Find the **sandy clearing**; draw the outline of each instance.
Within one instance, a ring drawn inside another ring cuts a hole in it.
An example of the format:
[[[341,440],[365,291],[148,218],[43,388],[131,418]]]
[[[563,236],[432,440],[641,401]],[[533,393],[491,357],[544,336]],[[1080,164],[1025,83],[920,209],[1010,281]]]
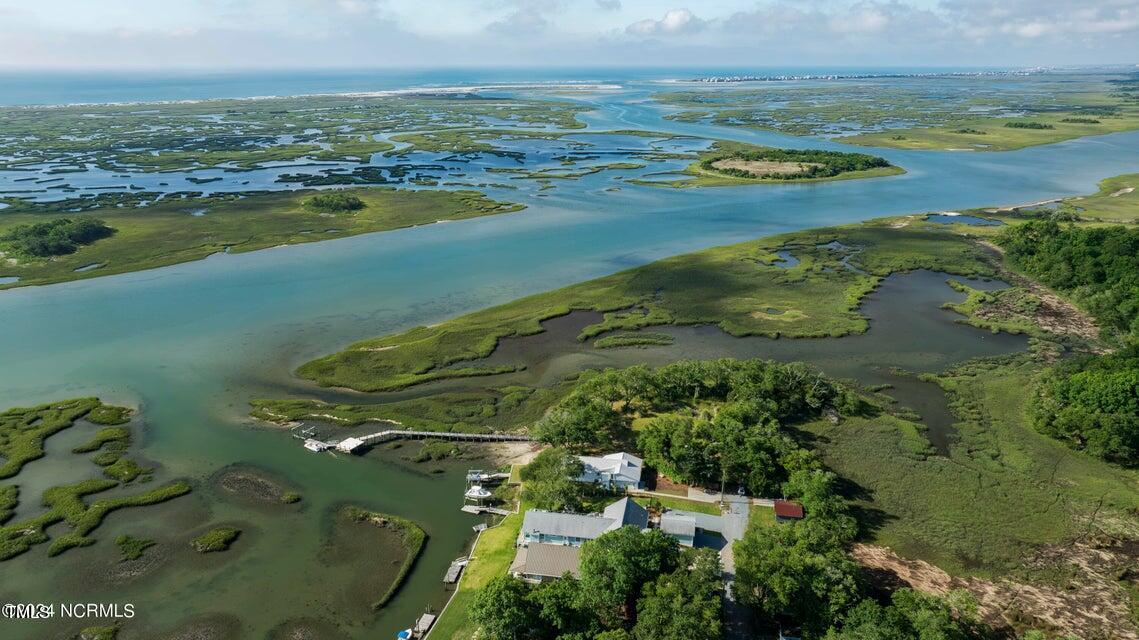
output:
[[[1127,187],[1118,190],[1110,194],[1109,193],[1109,197],[1119,197],[1133,192],[1135,187]]]
[[[713,162],[711,166],[716,169],[733,169],[745,171],[756,177],[773,174],[782,175],[797,174],[803,172],[812,167],[822,167],[822,164],[816,163],[783,162],[748,160],[737,158],[728,158]]]
[[[1098,340],[1099,329],[1092,317],[1042,284],[1014,272],[1003,270],[999,277],[1010,284],[1026,288],[1042,302],[1036,314],[1035,319],[1038,325],[1045,330],[1058,335],[1075,335],[1095,344]],[[980,241],[980,245],[1002,256],[1004,252],[1002,248],[992,242]],[[985,312],[980,312],[979,317],[985,317]]]
[[[975,578],[955,577],[927,562],[902,558],[889,548],[857,543],[851,550],[852,557],[864,567],[917,590],[942,595],[954,589],[966,589],[978,599],[980,617],[995,627],[1008,627],[1010,617],[1022,621],[1030,617],[1034,625],[1085,638],[1102,636],[1124,640],[1139,640],[1139,634],[1131,624],[1126,593],[1113,579],[1112,571],[1128,558],[1115,550],[1096,548],[1082,542],[1051,548],[1041,555],[1040,562],[1074,566],[1082,578],[1063,587],[1024,584],[1005,579],[996,582]]]

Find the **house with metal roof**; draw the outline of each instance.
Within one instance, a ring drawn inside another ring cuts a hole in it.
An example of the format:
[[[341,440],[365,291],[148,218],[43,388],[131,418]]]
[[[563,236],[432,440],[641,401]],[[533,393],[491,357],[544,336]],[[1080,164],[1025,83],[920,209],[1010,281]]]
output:
[[[533,543],[528,546],[519,548],[509,570],[510,574],[527,581],[537,583],[559,578],[569,574],[576,578],[580,578],[580,547],[545,543]]]
[[[608,489],[622,491],[629,489],[636,489],[642,487],[641,477],[644,466],[643,459],[628,453],[613,453],[601,457],[593,456],[579,456],[584,468],[578,481],[597,484]]]
[[[580,558],[579,553],[581,545],[606,533],[627,526],[634,526],[642,530],[647,528],[649,519],[647,510],[629,498],[623,498],[610,504],[599,514],[580,514],[548,511],[533,509],[526,512],[516,545],[518,549],[510,570],[511,575],[533,582],[539,582],[560,577],[568,573],[576,577],[579,573]]]
[[[552,512],[534,509],[526,512],[517,542],[518,546],[527,546],[532,543],[542,543],[575,546],[581,546],[585,542],[596,538],[606,532],[628,525],[633,525],[644,530],[648,525],[648,512],[629,498],[622,498],[607,506],[601,514],[580,514]]]
[[[696,518],[686,512],[674,511],[667,511],[660,515],[659,527],[662,532],[674,538],[683,546],[690,547],[694,546],[697,526]]]

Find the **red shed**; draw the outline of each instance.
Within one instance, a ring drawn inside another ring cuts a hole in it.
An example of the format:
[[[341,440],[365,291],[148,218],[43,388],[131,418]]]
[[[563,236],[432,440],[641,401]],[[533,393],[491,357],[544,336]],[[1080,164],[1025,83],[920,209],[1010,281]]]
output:
[[[795,502],[778,499],[774,501],[774,512],[777,521],[801,520],[804,516],[804,510],[802,506]]]

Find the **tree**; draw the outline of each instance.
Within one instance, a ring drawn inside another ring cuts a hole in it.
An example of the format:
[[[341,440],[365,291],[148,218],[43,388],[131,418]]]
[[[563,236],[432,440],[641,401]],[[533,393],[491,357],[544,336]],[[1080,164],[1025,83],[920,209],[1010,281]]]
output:
[[[308,200],[306,204],[311,208],[315,210],[327,212],[340,212],[357,211],[366,207],[366,203],[357,196],[352,195],[341,192],[326,192],[314,196]]]
[[[644,532],[633,526],[626,526],[606,533],[582,546],[580,563],[581,583],[580,599],[582,608],[595,612],[606,627],[617,627],[635,618],[635,604],[644,585],[661,574],[671,572],[676,568],[679,555],[678,542],[656,529]]]
[[[532,589],[528,597],[536,609],[542,627],[560,640],[572,635],[580,634],[584,637],[592,638],[592,633],[597,631],[597,623],[593,613],[580,608],[580,583],[571,577],[564,578],[544,583]]]
[[[718,555],[710,549],[703,549],[687,555],[681,562],[681,567],[669,574],[662,575],[645,586],[644,595],[637,604],[637,621],[632,630],[634,640],[690,640],[694,638],[716,639],[722,635],[720,587],[721,583],[721,570]]]
[[[584,495],[590,491],[591,487],[577,480],[583,472],[583,464],[577,457],[560,448],[549,448],[539,453],[532,462],[522,469],[521,475],[523,482],[523,498],[537,508],[553,511],[571,510],[575,511],[581,508]]]
[[[912,639],[949,640],[966,640],[977,637],[984,637],[984,630],[976,617],[976,602],[969,593],[963,590],[956,590],[944,598],[906,588],[893,592],[890,605],[885,607],[871,600],[865,600],[855,607],[845,616],[841,628],[833,628],[826,634],[826,640],[908,640]]]
[[[591,396],[578,390],[568,396],[556,405],[535,425],[534,432],[537,439],[550,444],[576,449],[604,446],[615,441],[617,432],[622,424],[621,416],[610,403],[601,398]]]
[[[482,628],[485,637],[491,640],[522,640],[530,637],[530,632],[536,621],[537,610],[527,597],[528,586],[520,580],[509,576],[499,576],[492,579],[474,594],[469,609],[471,620]]]
[[[1035,426],[1041,431],[1078,449],[1107,460],[1126,465],[1139,465],[1139,347],[1132,347],[1112,355],[1075,361],[1058,366],[1042,380],[1034,407]]]
[[[834,540],[816,534],[808,520],[773,527],[759,524],[749,527],[743,538],[735,543],[736,575],[736,591],[741,602],[752,607],[768,618],[790,617],[818,635],[844,612],[857,602],[859,591],[857,567]]]

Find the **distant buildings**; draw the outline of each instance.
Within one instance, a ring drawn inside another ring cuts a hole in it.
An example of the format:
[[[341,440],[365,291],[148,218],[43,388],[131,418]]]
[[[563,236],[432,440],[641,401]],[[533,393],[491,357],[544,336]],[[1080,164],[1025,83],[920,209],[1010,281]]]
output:
[[[644,466],[643,459],[628,453],[613,453],[602,457],[584,456],[579,457],[584,467],[582,475],[578,478],[580,482],[594,483],[611,490],[620,491],[642,488],[642,482],[641,477]]]

